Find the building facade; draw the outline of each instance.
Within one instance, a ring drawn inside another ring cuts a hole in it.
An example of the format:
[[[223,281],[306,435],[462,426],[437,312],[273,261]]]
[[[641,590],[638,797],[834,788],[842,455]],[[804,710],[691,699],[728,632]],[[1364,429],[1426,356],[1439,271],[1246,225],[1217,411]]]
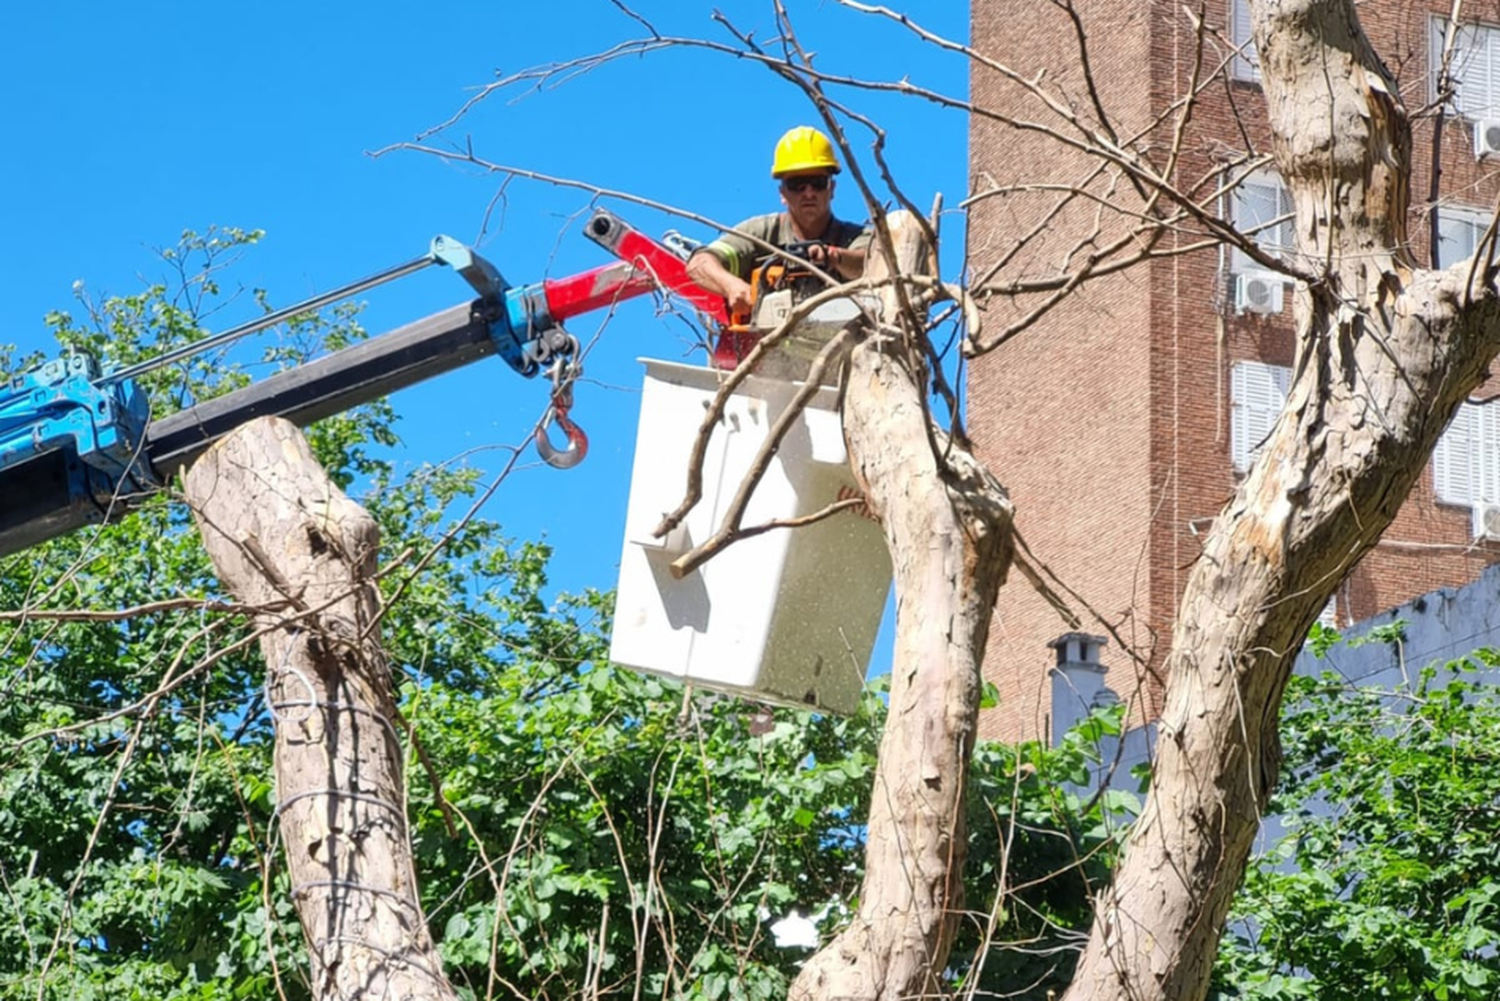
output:
[[[1206,532],[1278,415],[1293,364],[1292,285],[1238,249],[1204,245],[1201,226],[1183,225],[1150,239],[1139,223],[1150,193],[1069,141],[1087,128],[1102,136],[1096,105],[1106,107],[1117,140],[1143,148],[1179,190],[1246,232],[1271,256],[1293,243],[1290,203],[1272,165],[1254,160],[1271,148],[1245,0],[1209,0],[1201,31],[1190,18],[1196,9],[1158,0],[1074,0],[1087,43],[1087,62],[1079,57],[1079,27],[1055,6],[1010,0],[974,0],[971,20],[974,49],[1014,75],[977,61],[971,76],[971,213],[967,247],[975,284],[1034,282],[1021,296],[997,295],[987,303],[983,336],[1004,342],[972,364],[968,378],[969,427],[981,457],[1010,490],[1027,546],[1084,620],[1068,624],[1019,574],[1002,591],[985,667],[1002,700],[981,722],[983,735],[1021,740],[1048,734],[1056,638],[1080,628],[1107,638],[1099,654],[1110,689],[1135,702],[1138,719],[1156,716],[1176,605]],[[1444,0],[1366,0],[1359,14],[1415,119],[1409,243],[1418,262],[1447,265],[1471,256],[1487,230],[1500,182],[1500,4],[1464,5],[1466,23],[1451,35],[1456,96],[1440,116],[1434,97],[1450,5]],[[1500,407],[1465,404],[1385,538],[1340,585],[1326,616],[1339,624],[1363,619],[1424,592],[1473,581],[1500,552]],[[1154,256],[1063,296],[1038,319],[1030,311],[1051,294],[1049,283],[1091,254],[1125,256],[1133,241]],[[1063,99],[1049,107],[1020,82],[1037,78]],[[1178,112],[1190,90],[1197,93],[1185,127]]]

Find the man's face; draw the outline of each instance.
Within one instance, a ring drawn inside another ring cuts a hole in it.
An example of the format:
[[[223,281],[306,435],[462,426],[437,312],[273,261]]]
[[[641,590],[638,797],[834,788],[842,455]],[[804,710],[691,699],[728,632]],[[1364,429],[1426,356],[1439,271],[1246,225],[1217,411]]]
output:
[[[834,191],[834,180],[828,171],[809,171],[786,175],[781,179],[780,190],[783,203],[806,238],[813,238],[821,234],[831,213],[831,201]]]

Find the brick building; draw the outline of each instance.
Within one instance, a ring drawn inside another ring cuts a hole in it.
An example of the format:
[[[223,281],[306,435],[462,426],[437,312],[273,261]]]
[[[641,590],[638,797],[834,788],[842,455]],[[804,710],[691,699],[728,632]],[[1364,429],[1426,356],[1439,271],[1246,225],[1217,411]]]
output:
[[[1023,535],[1037,557],[1115,630],[1101,654],[1109,687],[1126,697],[1140,692],[1143,712],[1154,717],[1161,692],[1160,668],[1182,588],[1200,549],[1198,538],[1224,503],[1278,412],[1293,360],[1292,287],[1236,250],[1214,248],[1169,255],[1094,282],[971,366],[968,385],[970,428],[981,456],[1011,491]],[[1202,44],[1182,5],[1159,0],[1074,0],[1087,34],[1093,80],[1121,135],[1141,134],[1162,163],[1173,143],[1175,118],[1160,118],[1188,90],[1195,70],[1203,81],[1222,64],[1221,78],[1203,85],[1171,179],[1243,229],[1259,228],[1256,241],[1269,252],[1292,242],[1288,201],[1273,170],[1243,167],[1247,150],[1270,151],[1253,47],[1231,57],[1227,41],[1249,41],[1244,0],[1208,0],[1210,39]],[[1056,138],[975,113],[970,136],[972,211],[968,240],[973,275],[1003,261],[1005,278],[1043,278],[1127,232],[1141,195]],[[1500,409],[1467,404],[1382,543],[1342,583],[1327,614],[1341,624],[1359,620],[1424,592],[1471,581],[1500,556],[1500,545],[1485,538],[1485,501],[1500,501]],[[1410,244],[1419,262],[1453,263],[1471,254],[1495,204],[1500,153],[1500,4],[1490,1],[1480,21],[1458,33],[1456,114],[1447,115],[1434,158],[1435,114],[1415,120]],[[1002,592],[986,665],[1003,701],[981,724],[986,736],[1021,738],[1046,735],[1052,700],[1049,672],[1069,644],[1047,646],[1071,628],[1017,574]],[[974,0],[971,17],[973,47],[1029,79],[1039,74],[1067,94],[1086,122],[1092,100],[1078,58],[1073,24],[1055,6],[1015,0]],[[1410,113],[1431,105],[1447,0],[1367,0],[1358,8],[1366,30],[1397,80]],[[1023,88],[978,63],[970,76],[973,102],[1014,118],[1066,127]],[[1025,315],[1026,301],[990,305],[985,336],[994,336]],[[1092,196],[1058,207],[1060,195],[1038,183],[1078,184]],[[1176,250],[1202,238],[1188,231],[1167,234],[1157,249]],[[1440,198],[1431,197],[1434,160],[1441,163]],[[1017,234],[1036,234],[1017,253]],[[1500,537],[1500,510],[1489,526]],[[1088,633],[1107,631],[1086,619]]]

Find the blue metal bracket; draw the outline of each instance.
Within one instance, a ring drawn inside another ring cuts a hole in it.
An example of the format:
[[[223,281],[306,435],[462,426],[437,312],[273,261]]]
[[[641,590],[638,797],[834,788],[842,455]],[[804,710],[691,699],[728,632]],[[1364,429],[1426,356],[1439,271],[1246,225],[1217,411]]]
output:
[[[7,498],[47,494],[54,508],[85,507],[97,510],[99,521],[116,494],[132,494],[161,486],[141,450],[149,414],[149,402],[134,381],[103,382],[96,359],[84,354],[68,354],[12,379],[0,391],[0,489]],[[60,461],[44,464],[32,461],[60,453]]]
[[[498,298],[504,293],[508,286],[498,269],[486,259],[473,252],[466,244],[444,235],[437,235],[431,241],[430,254],[433,261],[447,266],[462,276],[482,298]]]
[[[0,394],[0,470],[10,467],[57,448],[69,448],[85,462],[116,478],[131,477],[146,485],[155,485],[155,477],[137,457],[149,416],[149,402],[134,382],[94,385],[100,374],[96,359],[84,354],[70,354],[49,362],[12,380]]]
[[[464,278],[479,295],[492,340],[500,357],[515,371],[524,377],[534,377],[540,370],[538,344],[544,334],[556,326],[549,311],[543,282],[522,286],[510,286],[495,266],[461,242],[439,234],[431,240],[430,254],[433,261],[447,266]]]

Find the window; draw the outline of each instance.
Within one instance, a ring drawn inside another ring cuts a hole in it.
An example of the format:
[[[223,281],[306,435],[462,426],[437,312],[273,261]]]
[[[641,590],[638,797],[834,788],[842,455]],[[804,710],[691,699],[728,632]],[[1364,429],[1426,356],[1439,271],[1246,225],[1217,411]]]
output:
[[[1240,52],[1231,61],[1231,75],[1237,79],[1258,82],[1261,78],[1261,72],[1258,61],[1258,57],[1252,37],[1248,0],[1230,0],[1230,39]]]
[[[1464,117],[1475,119],[1500,117],[1500,27],[1465,23],[1460,26],[1456,34],[1449,70],[1455,90],[1452,108]],[[1447,21],[1435,17],[1432,21],[1429,63],[1434,95],[1437,91],[1438,75],[1441,65]]]
[[[1485,502],[1500,502],[1500,407],[1466,402],[1460,406],[1452,421],[1440,439],[1434,453],[1434,483],[1439,501],[1470,506]]]
[[[1231,461],[1236,472],[1246,472],[1284,409],[1291,376],[1291,368],[1247,361],[1234,364],[1231,375]]]
[[[1490,214],[1481,210],[1456,206],[1443,206],[1438,209],[1438,246],[1435,258],[1438,267],[1445,267],[1473,256],[1490,223]]]
[[[1231,193],[1231,222],[1242,232],[1252,237],[1263,250],[1276,257],[1284,257],[1294,249],[1295,235],[1291,195],[1275,173],[1258,172],[1245,177]],[[1260,266],[1236,249],[1232,266],[1237,273]]]

